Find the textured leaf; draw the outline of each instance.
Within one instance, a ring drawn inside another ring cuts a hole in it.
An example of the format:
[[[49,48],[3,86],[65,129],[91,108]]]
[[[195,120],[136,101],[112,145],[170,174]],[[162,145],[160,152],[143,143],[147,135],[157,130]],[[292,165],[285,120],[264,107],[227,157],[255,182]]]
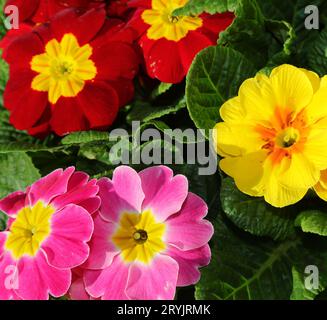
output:
[[[318,38],[313,42],[310,43],[310,45],[308,53],[308,64],[310,68],[316,72],[321,76],[323,76],[327,74],[327,26],[320,34]]]
[[[317,234],[323,236],[327,236],[327,213],[319,211],[315,210],[317,211],[309,211],[303,212],[296,218],[295,225],[301,227],[302,231]]]
[[[76,132],[69,135],[63,138],[61,142],[63,145],[76,144],[87,143],[97,141],[108,141],[109,139],[109,135],[107,132],[89,131],[85,131],[81,132]]]
[[[166,106],[155,106],[149,102],[141,101],[136,101],[131,112],[130,113],[127,118],[128,122],[137,121],[147,122],[158,119],[162,117],[170,114],[174,114],[180,110],[186,107],[185,99],[183,98],[178,102],[174,105]]]
[[[24,190],[27,186],[31,184],[36,180],[40,178],[40,175],[38,171],[35,167],[28,155],[22,152],[17,153],[0,154],[0,166],[1,170],[0,181],[0,198],[4,197],[10,193],[19,190]]]
[[[294,221],[295,215],[293,207],[275,208],[265,202],[263,198],[250,197],[238,190],[231,178],[226,178],[222,180],[221,195],[221,202],[223,210],[227,215],[238,227],[258,236],[268,236],[276,240],[281,240],[295,235]]]
[[[237,230],[219,218],[215,224],[215,235],[212,241],[212,260],[209,266],[201,270],[202,276],[200,281],[196,286],[196,298],[200,300],[204,299],[245,300],[288,300],[292,294],[293,286],[292,267],[294,266],[299,270],[305,270],[306,266],[311,265],[316,265],[319,269],[321,278],[320,279],[321,287],[326,287],[326,280],[323,275],[327,273],[327,243],[325,238],[318,237],[319,239],[298,238],[282,242],[274,242],[248,235]]]
[[[320,274],[320,284],[318,289],[310,289],[306,288],[305,283],[305,278],[309,275],[297,270],[297,268],[293,267],[292,271],[293,281],[293,288],[291,296],[291,300],[314,300],[316,296],[320,293],[324,291],[326,283],[326,279],[325,274]]]
[[[212,129],[219,119],[219,107],[228,99],[237,95],[238,89],[242,82],[246,79],[255,75],[256,70],[250,61],[249,61],[241,54],[233,49],[216,46],[217,47],[210,47],[202,51],[196,58],[192,65],[187,78],[186,94],[187,106],[191,117],[197,127],[201,129]]]
[[[237,5],[238,1],[239,0],[191,0],[187,2],[187,3],[183,8],[177,9],[174,13],[174,14],[179,15],[194,15],[199,14],[205,12],[212,14],[217,13],[222,13],[228,11],[234,11]]]

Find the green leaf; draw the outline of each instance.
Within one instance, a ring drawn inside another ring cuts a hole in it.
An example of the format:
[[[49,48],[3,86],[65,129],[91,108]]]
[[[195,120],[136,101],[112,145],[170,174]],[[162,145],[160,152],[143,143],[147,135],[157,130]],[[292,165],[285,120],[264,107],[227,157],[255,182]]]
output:
[[[237,5],[238,1],[239,0],[191,0],[187,2],[187,4],[182,8],[178,9],[173,13],[176,15],[196,15],[205,12],[212,14],[217,13],[222,13],[228,11],[234,11]]]
[[[7,215],[0,211],[0,232],[6,229],[7,222],[8,218]]]
[[[300,271],[295,267],[292,268],[293,284],[293,288],[292,293],[290,299],[293,300],[314,300],[317,295],[322,292],[323,292],[325,287],[320,284],[319,288],[317,289],[310,289],[310,290],[305,287],[305,279],[308,275],[303,272]],[[326,279],[324,279],[323,283],[326,283]],[[321,275],[321,277],[325,277],[325,275]]]
[[[5,196],[12,192],[19,190],[24,190],[27,186],[31,184],[35,181],[41,177],[38,171],[35,167],[28,155],[22,152],[18,153],[0,154],[0,166],[1,170],[0,181],[0,198]]]
[[[293,286],[292,267],[294,266],[299,270],[304,270],[309,265],[316,265],[320,272],[320,283],[323,289],[327,283],[324,275],[327,271],[327,243],[324,238],[314,239],[308,239],[300,237],[282,242],[276,242],[252,236],[232,227],[220,217],[215,223],[215,234],[212,243],[212,260],[208,267],[201,269],[202,278],[196,286],[196,298],[200,300],[214,300],[218,299],[231,300],[288,300],[292,294]]]
[[[226,178],[222,180],[221,195],[221,200],[222,208],[229,218],[234,223],[240,228],[257,236],[268,236],[276,240],[282,240],[294,236],[295,232],[294,221],[295,216],[293,207],[275,208],[265,202],[263,198],[251,197],[238,190],[231,178]]]
[[[183,98],[175,104],[167,106],[166,105],[162,106],[155,106],[149,102],[143,101],[136,101],[133,106],[132,110],[127,117],[127,121],[130,123],[133,121],[137,121],[148,122],[162,117],[170,114],[174,114],[180,110],[186,107],[185,99]]]
[[[295,221],[295,225],[301,227],[302,231],[310,233],[313,233],[322,236],[327,236],[327,213],[315,210],[311,210],[311,211],[302,212],[296,219]]]
[[[317,39],[313,42],[308,43],[308,45],[310,45],[308,53],[308,64],[310,68],[316,72],[321,76],[323,76],[327,74],[327,26],[320,34]]]
[[[202,51],[196,58],[193,63],[187,76],[186,95],[187,106],[191,117],[197,127],[201,129],[212,129],[219,120],[219,107],[227,100],[232,97],[236,96],[240,85],[245,79],[255,76],[256,70],[252,63],[248,60],[240,53],[230,48],[217,47],[210,47]]]
[[[92,142],[97,141],[109,141],[109,136],[108,132],[90,131],[84,131],[80,132],[75,132],[63,138],[61,142],[64,145],[79,144]]]

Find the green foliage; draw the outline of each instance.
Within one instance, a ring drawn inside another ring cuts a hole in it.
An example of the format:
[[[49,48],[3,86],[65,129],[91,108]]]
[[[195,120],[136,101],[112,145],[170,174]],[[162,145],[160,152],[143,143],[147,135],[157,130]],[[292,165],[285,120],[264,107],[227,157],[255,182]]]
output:
[[[27,186],[31,184],[36,180],[40,178],[40,175],[38,171],[35,167],[30,158],[26,153],[20,152],[15,153],[0,154],[0,166],[1,170],[0,181],[0,198],[5,196],[12,192],[19,190],[24,190]]]
[[[196,286],[196,299],[225,300],[269,300],[273,299],[284,300],[290,299],[293,291],[293,284],[292,267],[294,266],[299,270],[304,270],[309,265],[315,265],[319,268],[321,288],[325,288],[327,283],[325,279],[327,263],[327,242],[320,239],[307,239],[299,237],[281,242],[274,242],[260,238],[249,236],[232,227],[221,218],[215,221],[215,235],[212,241],[212,249],[213,257],[210,265],[202,270],[202,278]]]
[[[222,13],[228,11],[234,11],[237,5],[238,1],[239,0],[190,0],[184,7],[175,11],[174,14],[179,15],[194,15],[199,14],[205,12],[212,14],[217,13]]]
[[[307,232],[315,234],[322,236],[327,236],[327,213],[316,210],[314,211],[307,211],[303,212],[297,217],[295,221],[295,225],[301,227],[301,229],[305,232]]]
[[[220,193],[222,207],[227,216],[240,228],[253,234],[259,236],[268,236],[276,240],[283,240],[295,235],[294,220],[294,208],[290,207],[280,208],[275,208],[266,203],[263,198],[250,197],[244,194],[237,189],[232,179],[226,178],[222,180],[221,195]]]
[[[210,47],[202,51],[196,58],[191,68],[187,77],[186,96],[187,106],[191,117],[197,127],[201,129],[212,129],[219,119],[219,107],[228,99],[236,95],[240,84],[247,78],[254,76],[256,70],[250,61],[249,61],[240,53],[232,49],[218,46],[214,47]]]

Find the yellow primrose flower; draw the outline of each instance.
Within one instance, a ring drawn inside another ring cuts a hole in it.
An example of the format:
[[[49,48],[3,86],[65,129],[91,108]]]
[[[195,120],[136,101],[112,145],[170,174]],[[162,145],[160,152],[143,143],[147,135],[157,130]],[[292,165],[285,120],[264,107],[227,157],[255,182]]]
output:
[[[243,192],[251,196],[263,196],[267,202],[276,207],[282,207],[296,203],[304,197],[309,188],[314,187],[319,196],[327,199],[327,171],[322,171],[327,169],[327,76],[320,79],[318,75],[313,72],[287,65],[283,65],[274,69],[269,77],[260,74],[253,78],[246,80],[240,87],[238,96],[227,101],[220,109],[220,114],[223,121],[217,124],[214,131],[214,140],[218,154],[224,158],[220,162],[220,167],[225,173],[233,178],[238,188]]]

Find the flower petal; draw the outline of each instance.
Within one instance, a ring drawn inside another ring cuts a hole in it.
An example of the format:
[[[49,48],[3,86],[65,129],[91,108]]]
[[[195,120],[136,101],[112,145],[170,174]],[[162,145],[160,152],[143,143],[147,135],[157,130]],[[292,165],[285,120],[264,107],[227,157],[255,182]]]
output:
[[[121,258],[118,255],[113,261],[113,262],[108,268],[101,270],[86,270],[84,275],[86,290],[90,295],[96,298],[102,297],[103,300],[128,300],[128,296],[126,295],[125,290],[128,278],[128,266],[122,262]]]
[[[188,182],[185,176],[177,175],[174,178],[172,171],[168,167],[162,166],[156,166],[144,170],[139,173],[142,181],[142,186],[145,196],[142,208],[143,211],[148,208],[152,209],[153,213],[159,221],[164,221],[171,215],[178,212],[181,208],[188,194]]]
[[[166,222],[167,227],[166,242],[175,246],[184,251],[201,247],[207,243],[211,238],[213,234],[213,226],[209,221],[201,219],[207,214],[208,209],[205,202],[195,194],[189,193],[179,213],[169,218]]]
[[[60,211],[54,214],[51,219],[51,235],[43,242],[41,246],[47,256],[50,265],[61,269],[68,268],[72,268],[82,264],[89,257],[89,246],[85,243],[90,240],[93,230],[93,221],[89,213],[84,209],[76,205],[70,204]]]
[[[168,248],[167,255],[176,260],[179,266],[179,271],[177,283],[177,286],[187,286],[195,284],[199,281],[201,275],[199,269],[199,267],[207,266],[209,264],[211,257],[211,253],[209,245],[206,245],[199,248],[192,250],[186,251],[182,251],[172,246]]]
[[[164,255],[158,255],[152,262],[150,265],[144,265],[135,263],[130,266],[127,288],[126,289],[126,293],[129,298],[133,300],[172,300],[174,299],[178,275],[179,269],[178,263],[173,259]]]

